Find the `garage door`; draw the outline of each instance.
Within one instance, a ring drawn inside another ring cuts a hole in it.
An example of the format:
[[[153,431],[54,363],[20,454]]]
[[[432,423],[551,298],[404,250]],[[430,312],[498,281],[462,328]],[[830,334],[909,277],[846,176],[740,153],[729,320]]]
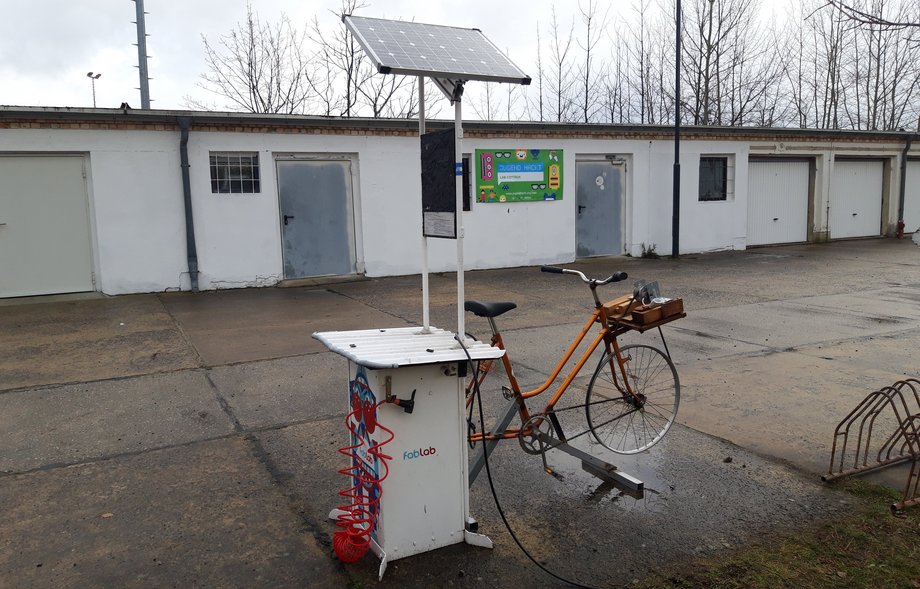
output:
[[[920,229],[920,161],[908,161],[907,166],[904,209],[903,213],[906,232],[914,232]]]
[[[758,245],[803,242],[807,240],[808,200],[809,196],[809,162],[805,160],[789,161],[777,161],[752,160],[749,164],[748,217],[747,245]]]
[[[0,297],[11,297],[89,291],[93,290],[91,247],[83,157],[47,156],[0,156]]]
[[[834,164],[834,169],[830,195],[829,227],[830,237],[834,239],[881,235],[881,214],[883,175],[883,163],[879,161],[858,161],[836,160]]]

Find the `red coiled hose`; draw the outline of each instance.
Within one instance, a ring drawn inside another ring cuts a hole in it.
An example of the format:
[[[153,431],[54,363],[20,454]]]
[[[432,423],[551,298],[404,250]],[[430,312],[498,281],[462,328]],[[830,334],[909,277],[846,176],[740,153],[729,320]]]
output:
[[[338,493],[348,501],[338,508],[345,513],[339,516],[337,523],[342,529],[335,533],[333,539],[333,548],[338,558],[345,563],[353,563],[362,558],[369,548],[371,535],[376,525],[382,491],[380,484],[388,475],[387,461],[392,457],[382,453],[381,448],[395,438],[393,431],[376,422],[376,414],[378,409],[385,401],[373,404],[368,401],[361,402],[359,395],[353,398],[353,409],[346,417],[346,425],[356,443],[339,449],[339,452],[349,457],[351,466],[338,471],[349,477],[354,485]],[[371,445],[366,453],[372,462],[375,457],[382,468],[383,476],[375,475],[356,451],[364,445],[360,430],[362,423],[362,416],[367,434],[373,434],[377,428],[383,431],[388,437]],[[355,381],[358,386],[367,386],[359,381]]]

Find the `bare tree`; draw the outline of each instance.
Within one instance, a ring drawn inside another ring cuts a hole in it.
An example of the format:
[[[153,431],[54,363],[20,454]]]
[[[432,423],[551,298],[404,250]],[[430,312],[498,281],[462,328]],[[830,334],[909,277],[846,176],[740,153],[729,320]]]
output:
[[[536,29],[537,51],[536,69],[537,81],[537,95],[535,99],[536,102],[534,110],[537,112],[538,118],[541,122],[545,120],[544,109],[544,76],[543,72],[542,47],[540,28],[538,21]]]
[[[419,112],[418,77],[412,76],[407,78],[408,83],[404,85],[401,91],[397,93],[386,103],[386,116],[394,118],[418,118]],[[438,115],[443,104],[443,94],[433,83],[425,84],[425,102],[426,118],[434,117]]]
[[[203,35],[207,71],[201,75],[202,81],[199,86],[228,100],[228,108],[256,113],[275,113],[292,114],[303,113],[312,94],[311,81],[314,75],[309,61],[304,54],[304,35],[296,29],[285,15],[274,25],[261,22],[248,3],[246,20],[213,42]],[[199,102],[188,99],[190,106],[201,108],[206,106]]]
[[[400,92],[412,85],[413,77],[398,75],[380,75],[371,68],[363,68],[358,72],[363,74],[356,85],[357,92],[367,106],[370,107],[372,116],[376,118],[383,116],[386,112],[391,111],[391,103]]]
[[[330,65],[336,72],[336,76],[344,86],[344,91],[337,104],[340,114],[346,117],[352,117],[361,93],[358,89],[362,81],[370,78],[366,71],[366,58],[358,42],[342,22],[342,17],[366,7],[360,0],[342,0],[338,11],[331,11],[340,24],[329,34],[315,15],[312,24],[312,34],[319,47],[317,58]]]
[[[580,119],[585,123],[591,122],[602,108],[600,98],[601,77],[596,71],[595,57],[598,45],[602,38],[602,32],[608,24],[609,7],[602,16],[598,16],[595,0],[587,0],[586,7],[579,2],[578,7],[584,29],[584,37],[577,42],[583,53],[583,60],[577,74],[580,92],[579,103]]]
[[[702,125],[740,125],[775,121],[766,97],[775,95],[782,78],[782,70],[775,57],[772,39],[763,33],[757,18],[758,0],[695,0],[685,14],[686,32],[682,63],[683,77],[688,94],[682,98],[686,102],[692,123]]]
[[[627,79],[633,100],[631,121],[635,122],[653,124],[665,121],[667,117],[663,116],[663,102],[668,94],[673,94],[673,89],[669,90],[662,86],[665,71],[673,72],[673,56],[664,50],[670,43],[673,33],[672,19],[662,23],[661,17],[654,21],[651,12],[651,2],[647,0],[639,0],[634,6],[631,26],[625,31],[617,31],[616,53],[627,53],[632,67]]]
[[[477,101],[472,101],[471,106],[474,112],[480,119],[488,121],[497,119],[500,111],[501,113],[501,106],[497,91],[495,90],[496,83],[487,82],[483,84]]]
[[[810,62],[804,74],[805,91],[809,93],[807,100],[812,110],[809,117],[808,127],[839,129],[843,86],[842,75],[844,64],[849,57],[846,53],[849,31],[840,16],[839,10],[827,11],[812,10],[805,19],[808,43],[805,48],[809,55]]]
[[[551,37],[550,46],[550,75],[548,79],[548,83],[551,100],[549,105],[550,109],[550,118],[558,122],[572,120],[574,101],[572,95],[572,91],[576,81],[570,61],[570,54],[573,40],[574,20],[570,25],[567,34],[560,30],[555,7],[554,5],[551,12],[552,18],[550,28]]]
[[[916,45],[912,36],[914,29],[909,30],[905,37],[902,29],[870,22],[862,24],[855,30],[847,47],[853,56],[844,72],[847,76],[843,85],[843,107],[849,127],[868,130],[887,129],[897,129],[910,106],[916,104],[920,72],[915,64]],[[892,11],[899,22],[909,18],[904,5],[899,6],[887,0],[872,0],[865,8],[865,14],[880,15]]]
[[[603,94],[603,106],[607,120],[611,123],[626,123],[632,121],[633,103],[631,99],[631,89],[629,75],[631,71],[630,64],[630,55],[625,51],[615,51],[613,56],[604,81]]]
[[[887,16],[883,11],[873,10],[858,2],[847,2],[840,0],[827,0],[823,7],[830,7],[836,10],[839,15],[844,18],[859,24],[869,25],[887,30],[902,30],[916,28],[920,28],[920,7],[914,3],[915,12],[911,14],[904,11],[900,11],[892,17]]]

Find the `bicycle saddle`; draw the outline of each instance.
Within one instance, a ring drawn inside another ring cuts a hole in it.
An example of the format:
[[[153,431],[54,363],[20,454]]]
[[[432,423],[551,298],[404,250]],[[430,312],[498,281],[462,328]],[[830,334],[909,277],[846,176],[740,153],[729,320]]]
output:
[[[477,316],[487,318],[493,318],[513,309],[516,308],[516,304],[512,302],[492,302],[466,301],[464,305],[465,310],[473,313]]]

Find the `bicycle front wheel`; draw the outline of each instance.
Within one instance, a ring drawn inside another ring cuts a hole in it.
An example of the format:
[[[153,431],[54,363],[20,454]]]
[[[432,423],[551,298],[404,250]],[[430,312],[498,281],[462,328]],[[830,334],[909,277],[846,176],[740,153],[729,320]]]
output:
[[[673,362],[659,349],[648,345],[636,344],[621,347],[621,357],[625,359],[625,371],[629,386],[635,396],[627,392],[616,357],[609,353],[601,359],[588,385],[585,408],[588,426],[594,438],[601,444],[615,453],[624,454],[633,454],[646,450],[661,440],[674,422],[678,408],[680,395],[680,383]],[[613,374],[611,364],[617,373]]]

